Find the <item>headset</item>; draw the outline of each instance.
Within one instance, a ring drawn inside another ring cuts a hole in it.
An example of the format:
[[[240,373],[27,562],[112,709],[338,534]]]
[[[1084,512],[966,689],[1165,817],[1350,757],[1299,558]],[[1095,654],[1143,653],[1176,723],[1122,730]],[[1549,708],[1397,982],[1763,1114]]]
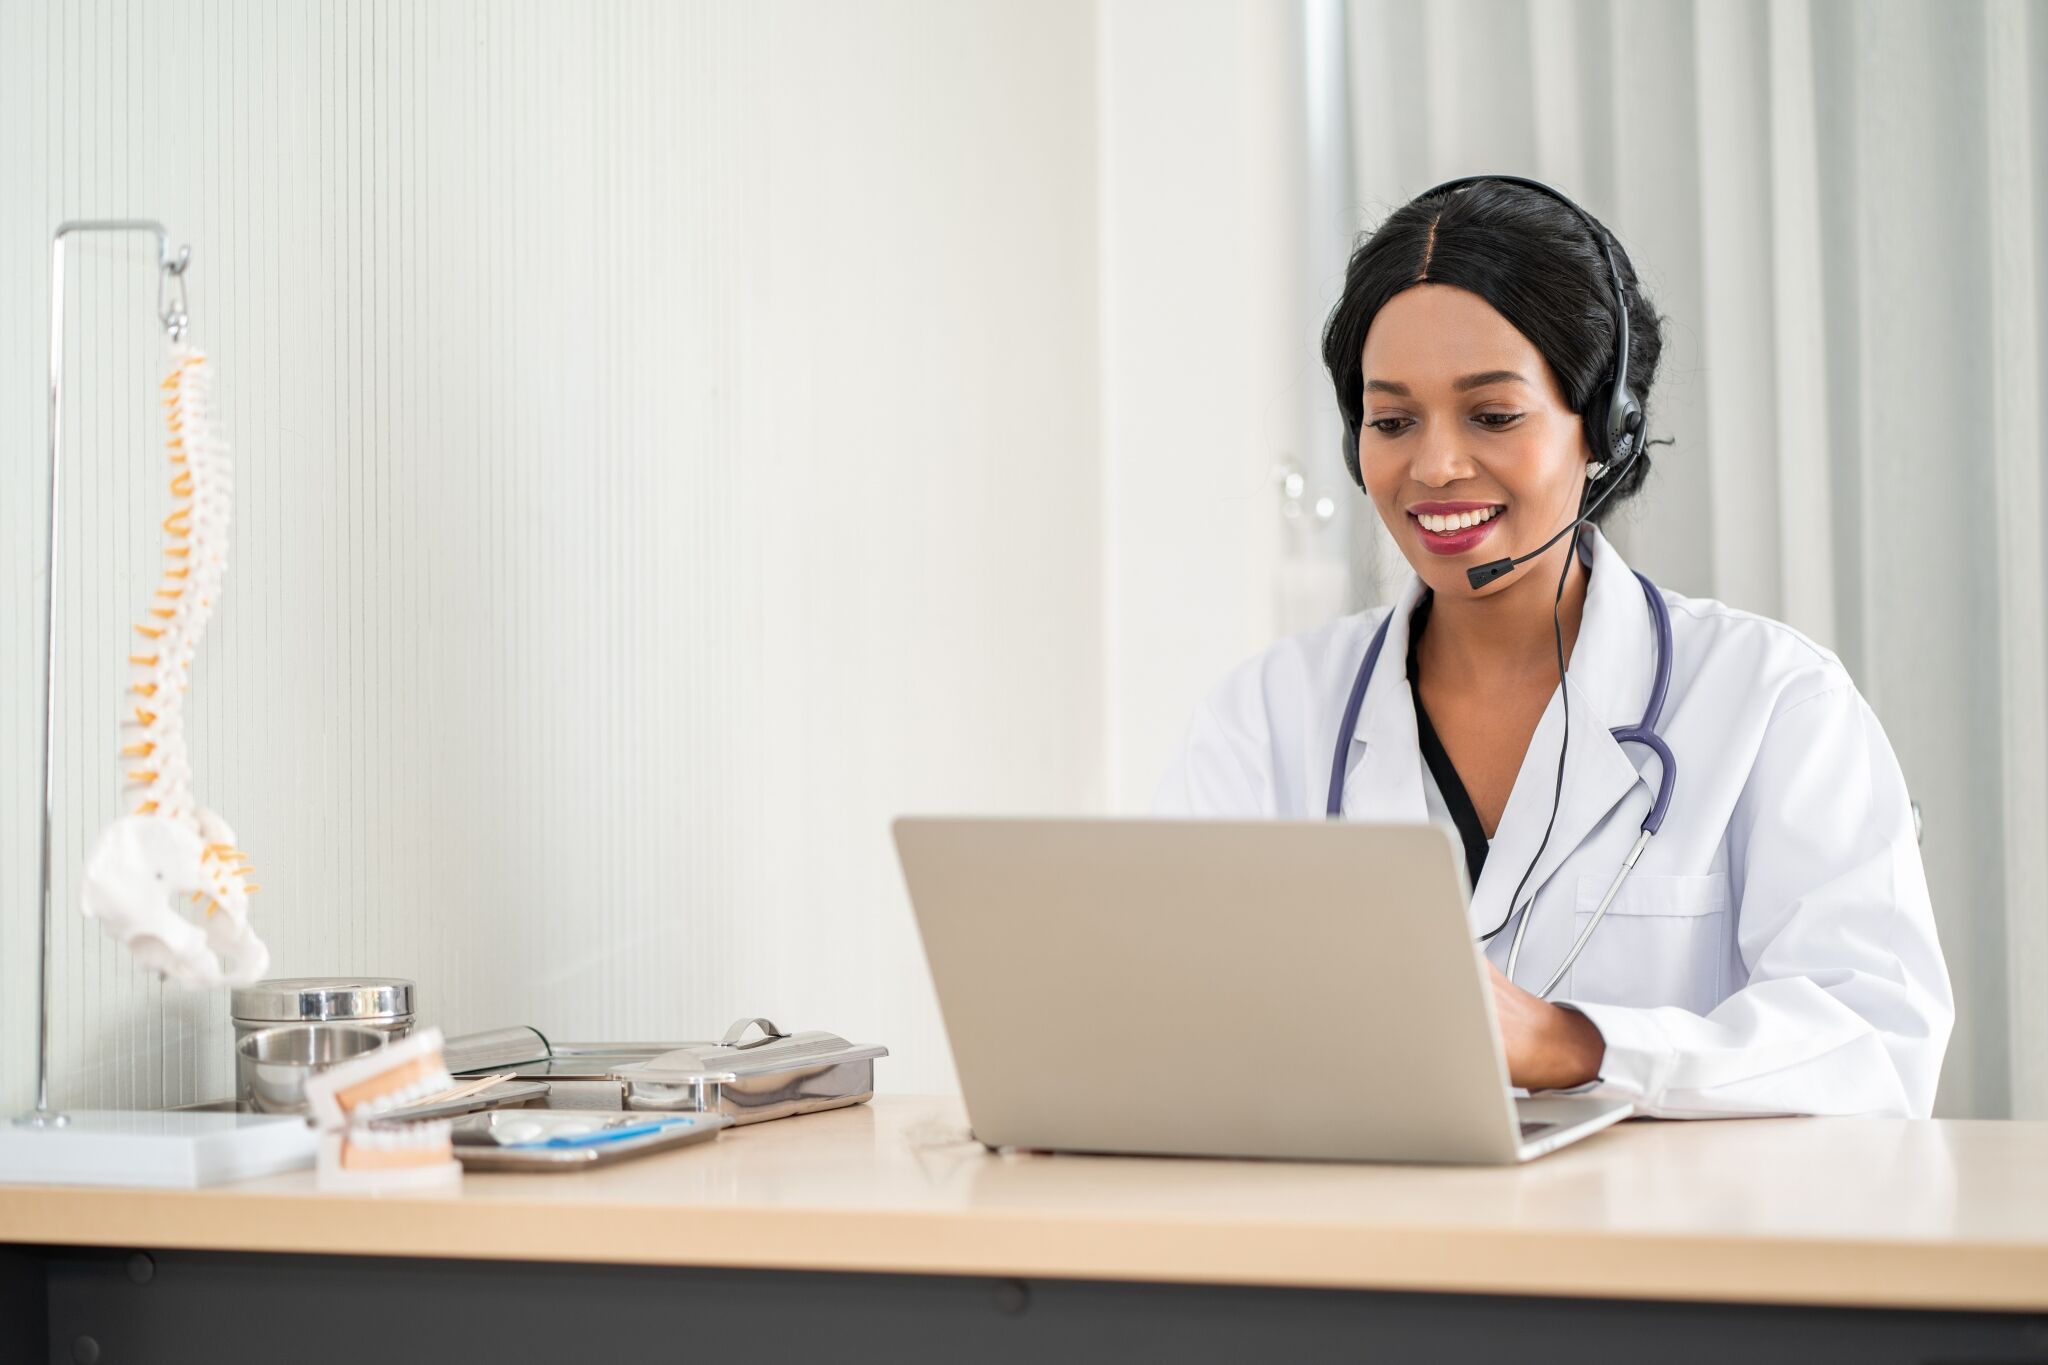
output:
[[[1606,459],[1610,460],[1626,444],[1628,453],[1613,472],[1613,482],[1589,500],[1583,498],[1580,515],[1536,549],[1521,556],[1493,561],[1468,570],[1468,581],[1475,590],[1484,587],[1524,563],[1541,556],[1565,536],[1574,532],[1619,488],[1645,449],[1647,433],[1643,410],[1627,386],[1631,338],[1626,289],[1620,275],[1613,237],[1595,218],[1564,193],[1540,181],[1511,175],[1481,175],[1453,179],[1415,196],[1417,202],[1450,195],[1472,185],[1491,182],[1519,186],[1541,194],[1566,207],[1580,219],[1602,250],[1613,290],[1617,323],[1614,360],[1608,390]],[[1358,449],[1363,412],[1358,419],[1346,419],[1342,450],[1346,468],[1360,489],[1364,489]],[[1608,472],[1603,463],[1591,477],[1597,481]]]

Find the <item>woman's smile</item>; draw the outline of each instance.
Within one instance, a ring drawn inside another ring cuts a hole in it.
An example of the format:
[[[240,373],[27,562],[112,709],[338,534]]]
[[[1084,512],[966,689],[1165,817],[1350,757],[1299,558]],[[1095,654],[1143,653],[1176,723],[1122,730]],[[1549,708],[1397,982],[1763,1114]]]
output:
[[[1417,538],[1425,549],[1436,555],[1453,556],[1465,553],[1476,547],[1490,536],[1507,510],[1502,504],[1467,502],[1424,502],[1413,504],[1406,509],[1409,521],[1417,528]]]

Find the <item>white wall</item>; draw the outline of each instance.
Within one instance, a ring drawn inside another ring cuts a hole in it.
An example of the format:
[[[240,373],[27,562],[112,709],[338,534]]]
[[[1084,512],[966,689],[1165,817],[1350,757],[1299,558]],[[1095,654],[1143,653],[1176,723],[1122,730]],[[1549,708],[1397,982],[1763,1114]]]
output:
[[[1300,9],[1258,0],[1121,0],[1100,7],[1105,649],[1110,800],[1118,811],[1144,812],[1196,704],[1234,663],[1271,642],[1288,614],[1281,589],[1289,557],[1272,471],[1290,455],[1330,488],[1330,433],[1310,418],[1327,387],[1303,295],[1318,287],[1302,270],[1308,171]]]
[[[699,1037],[744,1011],[891,1044],[886,1089],[947,1089],[952,1075],[886,833],[904,809],[1076,810],[1104,804],[1103,510],[1098,401],[1095,11],[1081,2],[774,4],[0,3],[0,446],[10,462],[0,529],[0,1107],[22,1107],[31,1093],[47,237],[64,217],[154,215],[192,245],[194,339],[215,354],[239,479],[233,567],[188,703],[200,795],[232,821],[263,872],[257,912],[280,974],[390,972],[418,979],[427,1011],[453,1030],[529,1021],[559,1036]],[[58,774],[55,1099],[72,1106],[199,1100],[229,1085],[225,995],[165,992],[76,916],[73,870],[116,802],[111,754],[124,634],[148,593],[162,493],[147,421],[157,358],[145,251],[137,241],[75,252]]]

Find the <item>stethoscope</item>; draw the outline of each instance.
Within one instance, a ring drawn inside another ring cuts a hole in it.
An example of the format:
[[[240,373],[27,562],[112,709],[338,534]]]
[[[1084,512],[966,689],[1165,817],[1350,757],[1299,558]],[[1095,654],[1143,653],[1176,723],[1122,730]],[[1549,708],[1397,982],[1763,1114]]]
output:
[[[1538,995],[1548,999],[1580,955],[1653,836],[1659,831],[1676,786],[1675,758],[1656,730],[1668,690],[1672,668],[1673,636],[1668,609],[1662,595],[1646,575],[1636,572],[1653,621],[1656,638],[1656,661],[1652,690],[1639,723],[1610,730],[1617,744],[1637,744],[1649,750],[1658,760],[1660,769],[1655,800],[1641,824],[1640,833],[1588,923],[1580,931],[1562,963]],[[1347,761],[1370,680],[1384,645],[1394,612],[1389,612],[1379,625],[1349,693],[1334,752],[1326,815],[1332,819],[1340,819]],[[1505,975],[1514,980],[1520,950],[1533,910],[1535,891],[1524,904],[1510,946]],[[1560,688],[1561,703],[1569,705]]]

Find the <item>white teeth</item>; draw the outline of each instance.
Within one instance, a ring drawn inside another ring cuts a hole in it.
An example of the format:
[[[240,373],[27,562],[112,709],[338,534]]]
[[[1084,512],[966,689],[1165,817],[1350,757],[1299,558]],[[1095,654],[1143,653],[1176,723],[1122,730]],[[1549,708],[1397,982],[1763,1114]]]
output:
[[[1486,508],[1477,510],[1450,514],[1417,514],[1417,520],[1425,529],[1437,534],[1447,534],[1481,524],[1493,518],[1502,509],[1496,508]]]
[[[377,1150],[391,1151],[414,1148],[439,1148],[447,1146],[451,1140],[451,1125],[445,1119],[400,1125],[368,1126],[351,1129],[347,1137],[352,1145]]]
[[[453,1086],[452,1077],[443,1069],[436,1069],[390,1092],[373,1097],[359,1105],[351,1112],[366,1119],[397,1109],[403,1108],[430,1095]]]

